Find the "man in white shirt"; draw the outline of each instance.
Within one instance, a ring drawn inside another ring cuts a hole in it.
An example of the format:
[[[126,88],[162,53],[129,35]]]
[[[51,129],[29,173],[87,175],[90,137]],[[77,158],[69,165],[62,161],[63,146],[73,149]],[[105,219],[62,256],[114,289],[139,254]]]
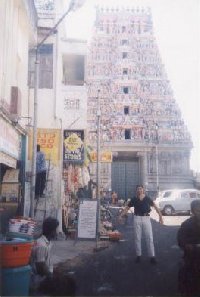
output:
[[[36,241],[32,249],[31,259],[32,271],[33,272],[32,277],[32,287],[36,289],[37,289],[46,278],[51,278],[53,275],[53,267],[51,263],[51,253],[50,255],[52,245],[51,240],[55,238],[57,233],[56,231],[59,224],[58,220],[54,218],[50,217],[49,217],[44,220],[43,225],[43,230],[42,234]]]
[[[37,239],[33,248],[31,257],[32,269],[33,273],[32,275],[31,290],[30,294],[33,295],[36,293],[37,297],[39,295],[45,294],[45,296],[75,296],[76,285],[74,279],[70,276],[64,273],[53,273],[53,266],[51,262],[51,250],[52,244],[51,240],[55,238],[57,233],[57,228],[59,224],[58,220],[54,218],[50,217],[44,220],[43,225],[43,232],[41,236]]]

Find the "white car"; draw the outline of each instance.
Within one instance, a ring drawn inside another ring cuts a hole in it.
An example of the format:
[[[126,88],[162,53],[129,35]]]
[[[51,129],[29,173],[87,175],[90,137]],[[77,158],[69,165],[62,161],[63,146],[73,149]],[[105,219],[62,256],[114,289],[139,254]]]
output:
[[[178,190],[176,189],[169,189],[167,190],[159,191],[157,199],[166,198],[171,195],[172,192]]]
[[[190,213],[190,206],[192,201],[198,199],[200,199],[200,191],[195,189],[176,189],[174,190],[168,190],[162,191],[160,192],[158,197],[155,202],[158,207],[164,215],[170,215],[178,213]]]

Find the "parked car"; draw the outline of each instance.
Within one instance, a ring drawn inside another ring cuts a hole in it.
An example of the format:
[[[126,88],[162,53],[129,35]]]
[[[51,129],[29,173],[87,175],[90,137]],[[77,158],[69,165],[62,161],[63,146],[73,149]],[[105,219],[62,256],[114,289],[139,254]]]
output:
[[[164,215],[170,215],[182,213],[190,213],[190,206],[192,201],[196,199],[200,199],[200,191],[195,189],[176,189],[174,190],[168,190],[162,191],[160,192],[158,197],[155,202],[158,207]]]
[[[166,198],[170,196],[172,192],[177,190],[179,189],[169,189],[167,190],[159,191],[158,196],[157,195],[156,199]]]

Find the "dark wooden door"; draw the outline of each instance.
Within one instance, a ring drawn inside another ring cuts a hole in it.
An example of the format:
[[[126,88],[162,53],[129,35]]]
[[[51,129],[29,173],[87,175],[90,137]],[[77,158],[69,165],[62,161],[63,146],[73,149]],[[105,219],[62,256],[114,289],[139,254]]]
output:
[[[117,192],[119,200],[120,199],[126,199],[131,198],[134,194],[136,185],[139,184],[139,162],[137,161],[116,161],[112,163],[112,176],[111,174],[112,182],[112,191],[113,191]]]

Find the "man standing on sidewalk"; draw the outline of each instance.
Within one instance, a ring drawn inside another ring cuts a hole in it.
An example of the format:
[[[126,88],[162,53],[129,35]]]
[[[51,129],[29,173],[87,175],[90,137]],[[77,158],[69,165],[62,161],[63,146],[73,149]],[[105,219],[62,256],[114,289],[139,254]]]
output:
[[[136,188],[136,195],[128,204],[128,205],[121,214],[120,216],[122,216],[126,214],[131,207],[134,207],[134,236],[135,242],[136,258],[135,262],[138,263],[141,261],[142,251],[141,245],[142,233],[144,233],[144,237],[146,242],[148,253],[150,260],[151,264],[156,264],[157,262],[155,256],[155,251],[153,239],[152,225],[151,224],[150,215],[151,207],[154,207],[159,216],[159,221],[162,225],[163,224],[163,220],[162,215],[160,211],[152,200],[146,195],[144,191],[144,187],[142,185],[138,185]]]

